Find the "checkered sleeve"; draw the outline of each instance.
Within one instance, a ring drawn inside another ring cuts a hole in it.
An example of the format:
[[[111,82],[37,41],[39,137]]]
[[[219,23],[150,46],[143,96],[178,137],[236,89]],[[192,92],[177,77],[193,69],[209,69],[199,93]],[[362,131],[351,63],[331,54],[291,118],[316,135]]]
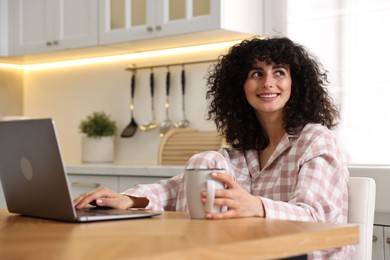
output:
[[[327,131],[311,133],[300,140],[296,146],[297,154],[301,154],[298,161],[299,167],[296,184],[292,188],[288,202],[284,202],[265,198],[261,198],[263,202],[267,218],[272,218],[333,223],[347,223],[348,201],[348,194],[347,190],[348,172],[342,162],[341,156],[334,137],[332,133]]]
[[[144,197],[149,200],[149,204],[147,205],[146,209],[161,211],[166,210],[170,211],[174,211],[176,206],[176,200],[178,196],[180,185],[182,184],[183,174],[180,174],[169,179],[159,181],[153,184],[139,184],[121,193],[121,194],[129,196],[138,197]]]

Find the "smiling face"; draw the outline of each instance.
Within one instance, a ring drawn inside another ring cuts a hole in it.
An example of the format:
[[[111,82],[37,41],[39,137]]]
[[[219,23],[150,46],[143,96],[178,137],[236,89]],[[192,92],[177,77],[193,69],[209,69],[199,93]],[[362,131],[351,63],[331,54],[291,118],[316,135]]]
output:
[[[277,114],[282,115],[283,109],[290,97],[291,93],[291,85],[292,83],[289,66],[285,64],[277,64],[273,63],[269,64],[263,61],[257,61],[250,70],[244,84],[244,89],[245,95],[249,103],[255,110],[258,117],[262,117],[271,114]]]

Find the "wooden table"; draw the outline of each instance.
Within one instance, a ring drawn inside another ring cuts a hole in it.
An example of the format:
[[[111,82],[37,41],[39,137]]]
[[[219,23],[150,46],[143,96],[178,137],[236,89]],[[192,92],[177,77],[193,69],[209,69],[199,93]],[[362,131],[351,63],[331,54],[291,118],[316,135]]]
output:
[[[322,224],[318,223],[275,220],[256,218],[245,218],[222,220],[191,220],[187,214],[174,212],[164,212],[161,216],[145,219],[124,220],[88,223],[68,223],[32,218],[11,214],[6,209],[0,209],[0,258],[5,260],[12,259],[128,259],[243,259],[251,258],[260,259],[273,259],[305,254],[315,250],[339,247],[344,245],[357,243],[359,238],[358,226],[354,224],[342,225]]]

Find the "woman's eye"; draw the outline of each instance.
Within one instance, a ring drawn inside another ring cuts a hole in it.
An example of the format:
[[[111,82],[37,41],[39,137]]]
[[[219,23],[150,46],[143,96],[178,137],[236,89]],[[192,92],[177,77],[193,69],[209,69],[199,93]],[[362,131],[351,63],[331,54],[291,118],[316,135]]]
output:
[[[251,73],[251,77],[257,78],[262,76],[262,73],[258,71],[253,71],[255,72]]]
[[[283,70],[279,70],[274,73],[279,76],[284,76],[286,74]]]

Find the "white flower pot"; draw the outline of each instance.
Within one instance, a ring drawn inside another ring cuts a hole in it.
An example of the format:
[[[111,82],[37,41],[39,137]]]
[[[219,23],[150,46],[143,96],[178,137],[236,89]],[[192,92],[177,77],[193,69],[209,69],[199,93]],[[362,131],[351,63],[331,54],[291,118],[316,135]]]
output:
[[[107,137],[95,138],[91,138],[86,136],[82,136],[82,162],[87,163],[112,163],[114,159],[114,136]]]

